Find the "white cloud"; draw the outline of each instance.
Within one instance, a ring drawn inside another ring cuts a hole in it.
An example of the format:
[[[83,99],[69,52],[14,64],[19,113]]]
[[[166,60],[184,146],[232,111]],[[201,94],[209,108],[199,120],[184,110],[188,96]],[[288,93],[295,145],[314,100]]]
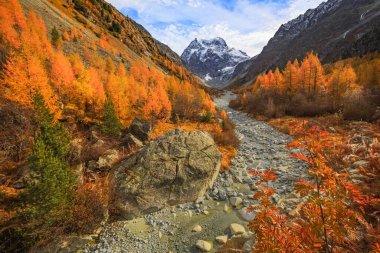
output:
[[[278,29],[280,25],[294,18],[303,13],[310,8],[314,8],[324,0],[289,0],[285,1],[271,0],[260,1],[252,0],[236,0],[232,8],[226,8],[220,3],[226,0],[114,0],[109,0],[110,3],[115,5],[118,9],[127,8],[136,10],[138,14],[137,21],[149,30],[155,38],[170,46],[170,47],[180,55],[194,38],[211,38],[219,36],[223,38],[227,41],[228,45],[244,51],[253,56],[258,54]]]

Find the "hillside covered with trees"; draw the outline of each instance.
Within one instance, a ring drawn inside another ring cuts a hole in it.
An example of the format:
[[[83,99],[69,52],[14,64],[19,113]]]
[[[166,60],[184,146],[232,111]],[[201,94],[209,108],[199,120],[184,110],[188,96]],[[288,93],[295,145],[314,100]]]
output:
[[[231,106],[242,109],[250,113],[258,115],[260,114],[270,118],[288,115],[297,116],[316,116],[331,113],[342,112],[345,119],[352,120],[375,120],[375,113],[380,100],[380,59],[378,54],[371,54],[361,57],[352,58],[323,66],[320,62],[317,55],[309,52],[301,62],[297,60],[288,62],[285,68],[281,72],[278,67],[274,71],[270,71],[257,77],[255,83],[245,88],[236,91],[241,94],[236,100],[231,102]]]
[[[144,120],[153,126],[153,138],[179,126],[189,130],[204,129],[209,131],[218,142],[225,157],[224,165],[226,169],[235,151],[236,141],[223,137],[224,131],[234,138],[233,127],[226,115],[217,111],[209,94],[200,85],[191,73],[164,54],[155,41],[145,30],[130,19],[124,17],[112,7],[103,1],[34,1],[0,0],[0,53],[1,157],[1,224],[1,251],[23,252],[45,241],[64,234],[89,232],[103,220],[107,206],[108,184],[108,172],[111,166],[138,149],[139,140],[123,138],[134,119]],[[102,169],[98,165],[91,167],[100,157],[109,154],[109,149],[114,156],[112,162]]]

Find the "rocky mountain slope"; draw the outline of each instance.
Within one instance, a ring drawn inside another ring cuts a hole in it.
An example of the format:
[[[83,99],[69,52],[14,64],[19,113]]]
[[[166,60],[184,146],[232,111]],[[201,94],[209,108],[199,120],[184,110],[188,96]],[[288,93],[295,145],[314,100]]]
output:
[[[183,65],[180,57],[166,45],[152,37],[150,33],[142,26],[129,17],[125,16],[110,4],[103,0],[84,1],[80,0],[58,0],[54,1],[42,0],[20,0],[20,3],[26,11],[31,9],[43,18],[48,31],[49,31],[55,26],[61,32],[75,28],[84,34],[84,40],[89,44],[105,35],[112,35],[107,38],[107,42],[114,45],[119,44],[119,51],[127,51],[127,58],[138,60],[142,58],[146,58],[153,62],[167,72],[173,72],[173,69]],[[120,53],[119,57],[109,52],[111,50],[104,50],[104,57],[109,56],[116,61],[122,58]],[[71,51],[83,52],[74,46]],[[65,52],[68,49],[64,48]]]
[[[258,74],[278,66],[283,67],[288,60],[298,59],[302,59],[307,51],[314,51],[318,54],[323,63],[329,63],[338,60],[350,57],[378,51],[380,47],[380,6],[380,2],[376,0],[330,0],[321,4],[317,8],[309,10],[295,19],[281,26],[274,36],[260,54],[249,60],[238,65],[235,70],[229,88],[236,88],[247,84],[251,84]]]
[[[222,38],[215,38],[210,40],[200,40],[196,39],[192,41],[182,54],[181,57],[187,67],[201,78],[207,83],[212,86],[221,87],[228,83],[237,64],[238,64],[249,59],[248,55],[242,51],[230,48]]]

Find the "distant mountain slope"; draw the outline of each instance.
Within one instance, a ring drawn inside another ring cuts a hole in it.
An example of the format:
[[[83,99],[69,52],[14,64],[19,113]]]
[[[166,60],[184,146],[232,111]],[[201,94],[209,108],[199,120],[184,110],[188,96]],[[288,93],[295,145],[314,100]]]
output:
[[[237,88],[252,83],[257,76],[259,74],[277,66],[283,67],[288,60],[298,59],[302,59],[307,51],[314,51],[318,54],[323,63],[327,63],[353,56],[379,51],[380,47],[380,1],[376,0],[330,0],[321,4],[315,9],[308,10],[305,14],[301,15],[295,19],[281,26],[274,36],[260,54],[249,60],[238,65],[235,70],[229,88]]]
[[[112,34],[114,38],[126,46],[128,50],[132,50],[138,57],[146,57],[167,71],[173,71],[173,64],[179,66],[183,65],[180,57],[166,45],[153,38],[149,32],[142,26],[129,17],[125,16],[110,4],[103,0],[93,0],[89,1],[81,0],[57,0],[53,1],[41,0],[19,0],[24,7],[35,10],[38,14],[42,16],[49,30],[54,25],[61,29],[65,28],[63,24],[69,22],[68,27],[75,26],[75,22],[72,22],[63,15],[66,15],[90,30],[99,37],[103,34]],[[92,34],[87,34],[92,38]]]
[[[184,51],[181,57],[187,67],[211,86],[220,87],[224,86],[230,79],[236,65],[241,62],[249,59],[249,56],[245,53],[239,50],[233,48],[229,48],[223,38],[216,38],[209,40],[200,40],[196,39],[190,43],[190,44]]]

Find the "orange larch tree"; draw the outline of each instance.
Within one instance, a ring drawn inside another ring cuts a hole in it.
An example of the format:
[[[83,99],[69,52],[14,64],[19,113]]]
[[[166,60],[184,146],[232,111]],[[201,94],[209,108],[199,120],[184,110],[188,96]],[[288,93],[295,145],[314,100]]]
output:
[[[19,103],[27,108],[32,108],[34,95],[38,92],[42,94],[49,107],[52,112],[58,110],[57,97],[49,83],[48,77],[40,59],[31,52],[23,49],[22,51],[10,56],[3,67],[4,69],[1,81],[2,91],[2,96],[8,99]]]
[[[61,97],[61,92],[65,93],[69,92],[75,78],[73,70],[71,64],[61,51],[59,51],[56,55],[51,64],[51,70],[50,75],[51,81],[57,90],[59,96]]]

